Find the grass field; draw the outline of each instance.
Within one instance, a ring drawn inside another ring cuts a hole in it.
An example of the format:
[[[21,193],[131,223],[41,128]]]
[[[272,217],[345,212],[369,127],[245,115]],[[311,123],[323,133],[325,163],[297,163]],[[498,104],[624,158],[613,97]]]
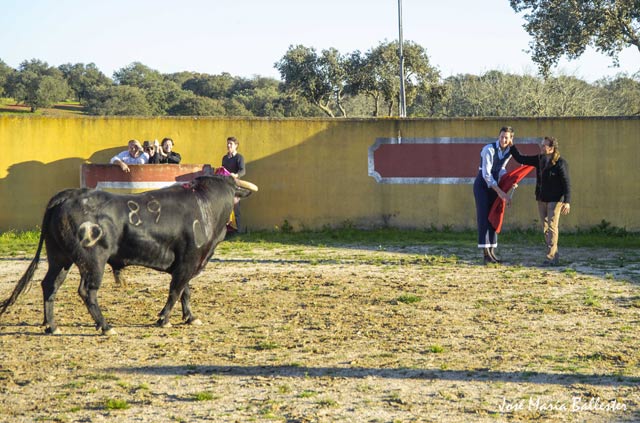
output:
[[[156,328],[152,324],[166,299],[169,276],[141,268],[126,268],[128,287],[116,287],[108,274],[98,296],[106,316],[120,335],[100,337],[76,292],[80,277],[73,271],[57,296],[56,313],[63,335],[42,336],[41,291],[34,286],[0,320],[0,421],[128,421],[384,422],[489,422],[518,421],[631,422],[640,420],[640,333],[640,252],[635,235],[604,227],[565,237],[561,267],[540,268],[542,248],[537,232],[514,233],[499,249],[507,264],[482,266],[470,232],[377,230],[364,232],[353,229],[299,233],[279,232],[252,233],[222,243],[205,272],[191,283],[193,311],[204,323],[203,327],[180,324],[179,306],[172,315],[173,328]],[[8,296],[33,254],[37,232],[0,235],[0,300]],[[605,248],[592,246],[600,237],[610,244]],[[43,261],[35,279],[40,281],[47,266]]]
[[[12,98],[0,98],[0,114],[11,114],[30,115],[55,116],[84,115],[84,108],[77,102],[69,101],[56,104],[49,108],[44,108],[38,109],[34,112],[31,112],[31,107],[19,104],[17,104]]]

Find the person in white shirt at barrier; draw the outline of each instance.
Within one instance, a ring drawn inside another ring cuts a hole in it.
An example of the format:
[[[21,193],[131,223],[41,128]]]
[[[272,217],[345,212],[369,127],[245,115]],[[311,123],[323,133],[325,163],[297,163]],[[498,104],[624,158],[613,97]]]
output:
[[[131,172],[128,165],[135,164],[145,164],[149,163],[149,155],[143,151],[143,147],[138,140],[133,139],[128,142],[128,149],[111,158],[110,163],[118,165],[125,173]]]

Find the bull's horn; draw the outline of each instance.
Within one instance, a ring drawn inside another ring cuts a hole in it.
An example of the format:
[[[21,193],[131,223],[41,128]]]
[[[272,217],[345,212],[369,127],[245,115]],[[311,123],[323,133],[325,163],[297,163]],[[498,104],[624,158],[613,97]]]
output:
[[[239,187],[249,190],[253,192],[257,192],[258,190],[258,186],[250,182],[237,179],[236,180],[236,185]]]

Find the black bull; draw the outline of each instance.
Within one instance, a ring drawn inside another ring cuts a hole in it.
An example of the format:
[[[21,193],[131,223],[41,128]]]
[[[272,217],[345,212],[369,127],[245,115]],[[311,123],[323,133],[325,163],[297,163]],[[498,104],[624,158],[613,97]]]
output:
[[[103,334],[114,333],[103,316],[97,300],[97,292],[102,282],[105,266],[109,264],[117,271],[128,265],[139,265],[172,274],[168,299],[157,320],[158,326],[169,326],[169,316],[177,300],[181,300],[183,320],[187,323],[200,323],[191,313],[189,281],[203,270],[214,252],[215,247],[225,238],[227,224],[235,201],[252,193],[236,185],[232,177],[202,176],[187,184],[173,186],[140,194],[120,195],[89,189],[70,189],[62,191],[51,198],[44,214],[37,252],[29,267],[17,284],[11,296],[0,304],[1,316],[28,286],[37,267],[43,243],[46,247],[48,270],[42,282],[44,306],[44,324],[46,333],[58,333],[54,315],[54,304],[56,293],[73,264],[77,265],[81,279],[78,292],[94,321]]]

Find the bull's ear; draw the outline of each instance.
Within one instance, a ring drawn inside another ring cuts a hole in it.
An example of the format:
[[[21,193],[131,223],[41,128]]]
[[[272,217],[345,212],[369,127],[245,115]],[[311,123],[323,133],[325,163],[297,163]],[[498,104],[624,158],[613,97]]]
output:
[[[250,190],[237,186],[235,191],[234,196],[237,198],[245,198],[252,194],[255,191]]]

